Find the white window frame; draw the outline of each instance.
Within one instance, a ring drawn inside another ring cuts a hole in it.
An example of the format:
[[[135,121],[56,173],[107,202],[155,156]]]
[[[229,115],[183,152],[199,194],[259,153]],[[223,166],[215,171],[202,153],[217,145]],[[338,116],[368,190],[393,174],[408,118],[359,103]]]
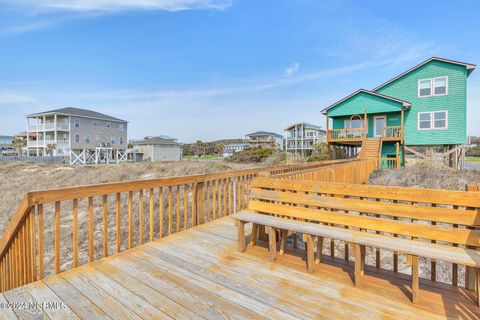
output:
[[[361,115],[353,115],[349,118],[351,119],[344,119],[344,128],[347,129],[351,129],[351,123],[354,117],[359,117],[359,119],[357,119],[361,121],[361,127],[356,129],[359,129],[364,128],[364,120]],[[349,124],[349,126],[346,125]],[[357,120],[356,118],[355,120]]]
[[[74,139],[75,143],[80,143],[80,134],[75,134]],[[78,136],[78,140],[77,138]]]
[[[74,126],[75,128],[79,128],[80,126],[80,119],[74,119]],[[78,122],[78,127],[77,125]]]
[[[383,127],[379,135],[376,134],[377,130],[377,126],[376,121],[377,118],[383,118],[385,121],[385,126],[386,128],[388,119],[386,114],[382,115],[378,115],[374,116],[373,123],[373,136],[376,137],[381,137],[383,133]]]
[[[122,123],[120,123],[119,126],[119,131],[125,131],[125,125]]]
[[[90,134],[85,134],[85,144],[90,144],[91,142],[91,138]]]
[[[417,115],[417,130],[425,131],[432,130],[448,130],[448,110],[434,110],[436,111],[422,112],[418,112]],[[438,112],[445,112],[446,117],[445,120],[445,127],[441,128],[435,128],[434,125],[435,121],[435,117],[434,114]],[[430,114],[430,128],[420,128],[420,115],[423,114]]]
[[[430,78],[419,79],[417,83],[417,97],[420,98],[426,98],[436,96],[447,96],[449,93],[449,80],[448,76],[442,76],[438,77]],[[443,79],[441,78],[445,78],[446,82],[446,93],[442,94],[435,94],[435,80],[439,79]],[[430,89],[431,87],[430,95],[426,95],[422,96],[420,94],[420,82],[425,81],[427,80],[431,81],[430,82]]]

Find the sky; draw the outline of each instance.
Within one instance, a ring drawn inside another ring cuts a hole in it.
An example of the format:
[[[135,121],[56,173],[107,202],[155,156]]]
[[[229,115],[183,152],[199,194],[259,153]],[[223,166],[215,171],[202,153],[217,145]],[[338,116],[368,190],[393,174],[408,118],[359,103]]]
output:
[[[303,121],[325,126],[325,118],[319,113],[323,108],[360,88],[371,89],[433,55],[480,65],[480,1],[463,1],[461,6],[454,1],[354,1],[275,0],[0,0],[0,134],[10,135],[25,130],[25,115],[57,108],[72,107],[91,109],[129,121],[129,139],[160,135],[174,136],[182,142],[242,137],[248,133],[260,130],[281,133],[290,124]],[[480,67],[468,79],[468,135],[480,135]]]

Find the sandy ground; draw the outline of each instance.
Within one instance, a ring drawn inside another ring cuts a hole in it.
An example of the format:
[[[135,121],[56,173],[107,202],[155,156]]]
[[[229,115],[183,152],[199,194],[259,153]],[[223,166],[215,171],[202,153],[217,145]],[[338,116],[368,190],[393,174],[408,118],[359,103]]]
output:
[[[252,168],[258,166],[253,165],[229,163],[222,161],[183,161],[179,162],[147,163],[129,163],[106,165],[77,166],[63,165],[39,165],[19,162],[11,163],[0,163],[0,233],[1,235],[24,194],[29,191],[67,187],[103,183],[136,180],[152,179],[162,177],[188,175]]]

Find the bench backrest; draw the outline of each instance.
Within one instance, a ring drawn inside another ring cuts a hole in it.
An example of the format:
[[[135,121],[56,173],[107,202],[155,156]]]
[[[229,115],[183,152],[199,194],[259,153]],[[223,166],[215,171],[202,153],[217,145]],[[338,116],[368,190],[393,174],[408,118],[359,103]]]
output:
[[[426,239],[449,243],[480,247],[480,218],[480,192],[471,192],[379,186],[374,186],[304,181],[269,178],[255,178],[250,194],[249,209],[253,210],[258,212],[340,226],[351,227],[365,231],[376,231],[389,235],[401,235],[416,239]]]

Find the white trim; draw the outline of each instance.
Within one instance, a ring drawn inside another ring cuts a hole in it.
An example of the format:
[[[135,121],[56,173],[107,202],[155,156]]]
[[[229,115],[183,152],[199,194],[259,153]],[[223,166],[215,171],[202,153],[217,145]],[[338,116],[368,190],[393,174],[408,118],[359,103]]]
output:
[[[351,123],[351,122],[353,119],[353,117],[357,117],[361,118],[356,121],[360,120],[361,122],[361,127],[359,128],[364,128],[364,120],[360,114],[357,114],[350,116],[350,119],[344,119],[344,127],[342,128],[349,129],[351,128],[351,124],[348,128],[346,125],[347,123]]]
[[[377,118],[384,118],[385,122],[385,127],[387,123],[387,116],[386,114],[384,115],[377,115],[373,117],[373,137],[380,137],[382,136],[382,132],[381,131],[380,135],[376,135],[377,130],[376,121]],[[382,130],[383,132],[383,127]]]
[[[436,111],[418,112],[417,115],[417,130],[421,131],[440,130],[448,130],[448,110],[434,110]],[[445,124],[446,126],[442,128],[434,128],[434,114],[438,112],[445,112],[446,116],[445,120]],[[420,128],[420,115],[423,114],[430,114],[430,128]]]
[[[439,76],[441,77],[427,78],[419,79],[417,82],[417,97],[420,98],[426,98],[436,96],[447,96],[449,93],[449,80],[448,76]],[[443,79],[441,78],[446,78],[446,93],[442,94],[435,94],[435,80],[439,79]],[[420,83],[421,81],[425,81],[427,80],[431,81],[430,82],[430,95],[426,95],[422,96],[420,94]]]

